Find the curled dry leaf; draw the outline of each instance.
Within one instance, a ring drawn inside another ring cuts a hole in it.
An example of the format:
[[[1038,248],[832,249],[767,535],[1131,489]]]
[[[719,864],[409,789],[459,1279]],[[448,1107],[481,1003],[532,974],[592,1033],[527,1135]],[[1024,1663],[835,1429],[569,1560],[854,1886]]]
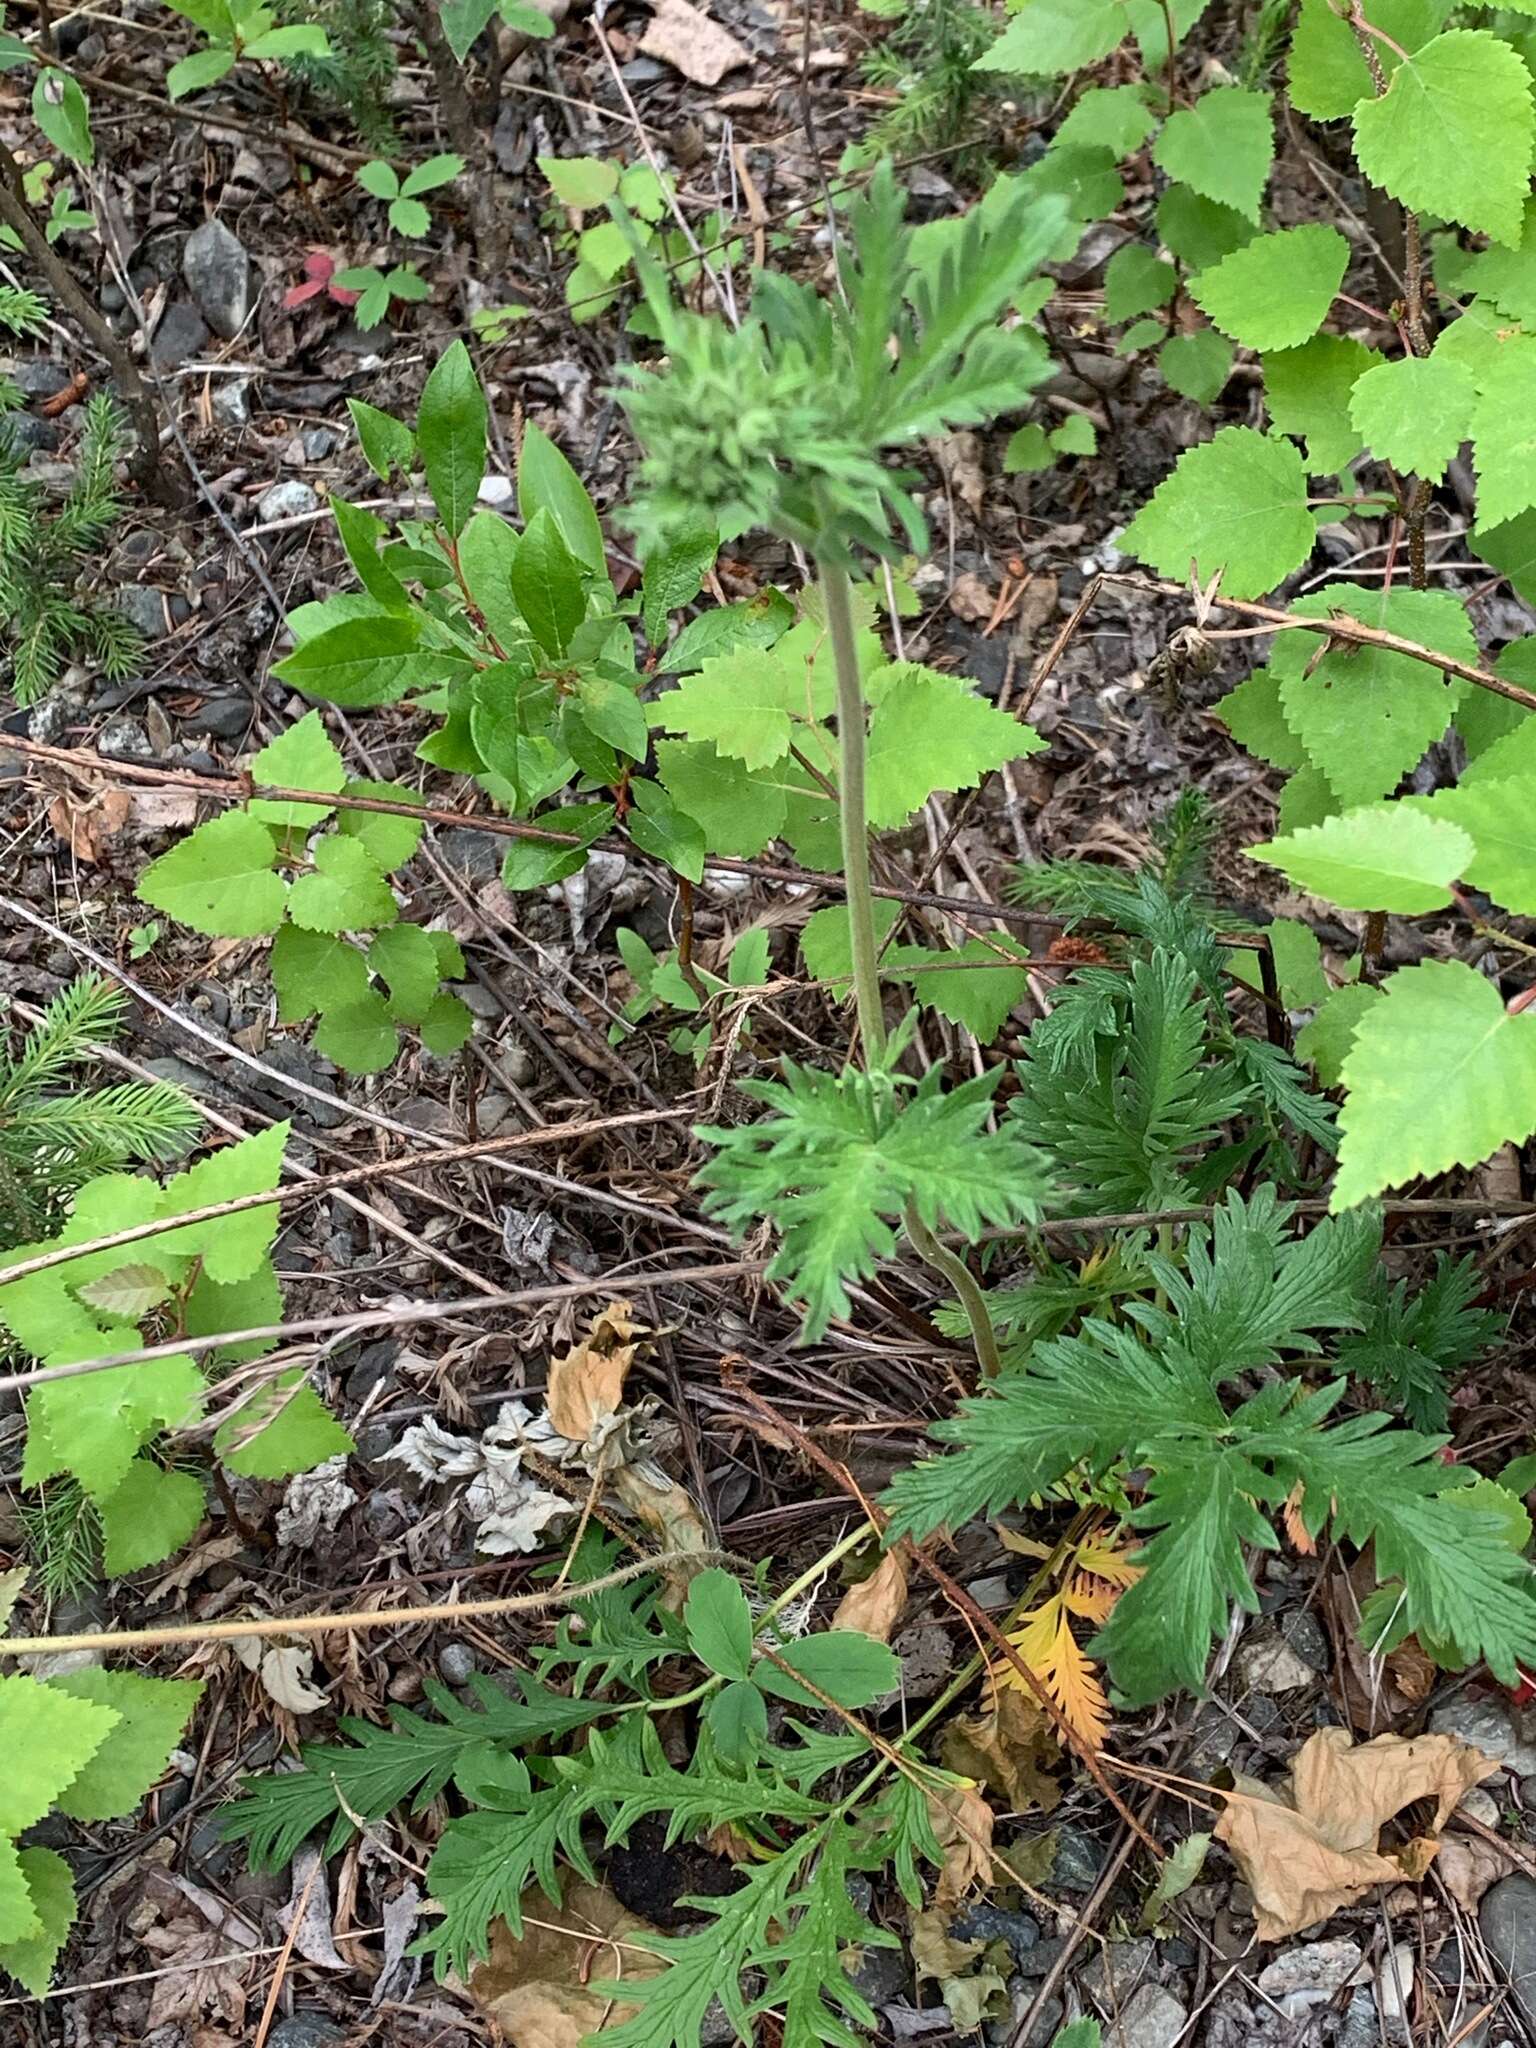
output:
[[[235,1640],[232,1646],[240,1662],[249,1670],[258,1674],[264,1688],[276,1704],[295,1714],[314,1712],[330,1704],[326,1694],[316,1689],[311,1682],[314,1664],[313,1650],[299,1646],[275,1646],[258,1637],[243,1637]]]
[[[986,1884],[992,1875],[991,1847],[995,1817],[992,1809],[974,1784],[949,1785],[927,1795],[929,1817],[944,1857],[934,1897],[935,1907],[953,1907],[973,1884]]]
[[[551,1423],[560,1435],[577,1444],[588,1444],[621,1404],[624,1384],[644,1329],[634,1321],[631,1303],[617,1300],[608,1304],[594,1319],[586,1336],[565,1356],[550,1363],[546,1392],[546,1408]]]
[[[1253,1894],[1258,1938],[1273,1942],[1313,1926],[1380,1883],[1421,1879],[1440,1845],[1427,1835],[1385,1855],[1378,1848],[1381,1826],[1408,1805],[1425,1798],[1435,1802],[1431,1833],[1437,1833],[1466,1791],[1499,1766],[1454,1736],[1433,1734],[1410,1739],[1388,1734],[1357,1747],[1344,1729],[1326,1728],[1309,1737],[1291,1764],[1291,1785],[1281,1791],[1239,1776],[1214,1833],[1227,1847]]]
[[[1448,1836],[1441,1842],[1435,1865],[1439,1878],[1452,1898],[1469,1913],[1475,1913],[1484,1893],[1493,1885],[1517,1867],[1515,1860],[1502,1846],[1483,1837],[1456,1834]]]
[[[521,1901],[525,1931],[521,1941],[513,1937],[503,1921],[493,1924],[489,1957],[472,1971],[469,1993],[514,2048],[578,2048],[582,2040],[632,2017],[636,2006],[613,2002],[588,1988],[593,1981],[655,1977],[665,1966],[664,1959],[634,1945],[633,1935],[654,1930],[626,1910],[607,1887],[580,1882],[565,1885],[562,1907],[553,1910],[542,1890],[531,1886]]]
[[[988,1710],[973,1718],[957,1717],[947,1724],[940,1739],[941,1758],[948,1769],[980,1782],[1003,1802],[1008,1811],[1050,1810],[1060,1798],[1060,1786],[1041,1767],[1058,1759],[1059,1754],[1050,1720],[1032,1697],[1016,1691],[999,1691]]]
[[[889,1641],[906,1603],[908,1591],[907,1545],[900,1543],[881,1558],[874,1571],[843,1594],[829,1625],[835,1630],[853,1630],[869,1635],[884,1643]]]

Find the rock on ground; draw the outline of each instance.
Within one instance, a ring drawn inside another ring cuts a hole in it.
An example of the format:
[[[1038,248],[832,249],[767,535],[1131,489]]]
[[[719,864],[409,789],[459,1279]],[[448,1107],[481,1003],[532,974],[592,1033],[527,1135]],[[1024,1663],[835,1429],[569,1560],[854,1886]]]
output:
[[[1536,2030],[1536,1881],[1521,1873],[1502,1879],[1484,1895],[1478,1912],[1479,1929],[1487,1948],[1509,1980],[1512,1994],[1527,2027]]]
[[[1461,1698],[1433,1712],[1429,1721],[1432,1732],[1454,1734],[1522,1777],[1536,1771],[1536,1741],[1529,1740],[1508,1706],[1497,1700],[1474,1701]]]
[[[222,221],[210,219],[189,235],[183,254],[183,276],[202,315],[215,334],[225,339],[234,339],[249,315],[251,302],[249,257],[240,241]]]
[[[1171,2048],[1186,2024],[1188,2016],[1185,2006],[1164,1987],[1145,1984],[1133,1995],[1117,2022],[1104,2029],[1104,2048]]]

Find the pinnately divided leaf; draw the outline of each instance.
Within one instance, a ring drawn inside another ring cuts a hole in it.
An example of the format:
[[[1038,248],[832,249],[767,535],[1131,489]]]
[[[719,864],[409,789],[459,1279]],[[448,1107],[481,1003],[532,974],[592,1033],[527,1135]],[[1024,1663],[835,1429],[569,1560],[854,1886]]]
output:
[[[1330,1207],[1339,1211],[1413,1178],[1483,1161],[1505,1143],[1523,1143],[1536,1128],[1536,1013],[1508,1014],[1494,984],[1460,961],[1427,961],[1398,971],[1383,986],[1383,998],[1359,1020],[1341,1075],[1347,1095],[1339,1120],[1343,1136]]]
[[[1203,583],[1220,571],[1223,590],[1233,598],[1259,598],[1310,556],[1316,530],[1307,507],[1307,474],[1300,454],[1289,442],[1236,426],[1221,429],[1211,441],[1188,450],[1126,531],[1125,546],[1165,576],[1185,583],[1193,568]]]

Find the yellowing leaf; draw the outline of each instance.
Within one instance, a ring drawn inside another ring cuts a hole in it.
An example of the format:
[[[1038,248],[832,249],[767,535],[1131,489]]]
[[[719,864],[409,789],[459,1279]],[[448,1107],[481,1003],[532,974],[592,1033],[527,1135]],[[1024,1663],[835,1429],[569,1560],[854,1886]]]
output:
[[[1109,1726],[1109,1705],[1093,1666],[1074,1637],[1066,1597],[1062,1593],[1046,1599],[1007,1637],[1023,1661],[1038,1677],[1076,1735],[1093,1750],[1101,1747]],[[1001,1690],[1023,1689],[1026,1683],[1010,1662],[1000,1662],[992,1667],[993,1683]]]

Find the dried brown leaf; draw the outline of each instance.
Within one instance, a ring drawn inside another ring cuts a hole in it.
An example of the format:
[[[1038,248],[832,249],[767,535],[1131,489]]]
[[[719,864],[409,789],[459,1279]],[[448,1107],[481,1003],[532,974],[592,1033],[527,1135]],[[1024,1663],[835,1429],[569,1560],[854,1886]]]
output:
[[[1433,1838],[1466,1791],[1499,1767],[1469,1745],[1445,1734],[1410,1739],[1388,1734],[1356,1747],[1346,1730],[1328,1727],[1311,1736],[1292,1761],[1290,1786],[1278,1790],[1239,1776],[1214,1833],[1227,1847],[1252,1892],[1259,1939],[1277,1941],[1316,1924],[1378,1884],[1422,1877],[1439,1846]],[[1424,1798],[1435,1802],[1431,1833],[1385,1855],[1379,1851],[1381,1826],[1408,1805]]]
[[[1015,1813],[1034,1808],[1048,1812],[1060,1798],[1060,1785],[1041,1767],[1060,1758],[1051,1721],[1032,1696],[1010,1690],[1000,1692],[988,1710],[973,1718],[957,1717],[947,1724],[940,1739],[941,1758],[948,1769],[980,1782]]]
[[[1435,1866],[1441,1881],[1453,1899],[1470,1913],[1476,1913],[1481,1898],[1487,1890],[1517,1867],[1515,1860],[1503,1847],[1478,1836],[1456,1834],[1445,1837],[1440,1844]]]
[[[729,71],[752,62],[749,50],[724,28],[684,0],[661,0],[638,46],[643,53],[670,64],[692,83],[708,87],[716,85]]]
[[[551,1423],[569,1441],[584,1445],[620,1406],[625,1379],[634,1360],[638,1339],[644,1332],[634,1320],[630,1303],[616,1300],[605,1307],[591,1323],[587,1335],[566,1354],[550,1363],[545,1402]]]
[[[48,812],[49,823],[59,839],[67,843],[73,856],[86,864],[97,864],[103,859],[108,845],[122,830],[133,810],[132,796],[125,790],[108,788],[82,795],[74,790],[61,792],[51,802]]]
[[[905,1605],[908,1593],[907,1546],[899,1544],[883,1556],[872,1573],[845,1593],[834,1612],[831,1623],[832,1629],[860,1631],[888,1643]]]
[[[934,1897],[935,1907],[953,1907],[975,1883],[985,1884],[992,1875],[991,1847],[995,1817],[991,1808],[976,1786],[963,1784],[944,1787],[927,1795],[927,1806],[935,1837],[945,1853]]]
[[[532,1886],[523,1897],[524,1937],[516,1940],[502,1921],[493,1924],[489,1958],[475,1967],[469,1982],[470,1995],[515,2048],[579,2048],[580,2041],[633,2016],[635,2005],[609,2001],[589,1988],[589,1980],[646,1979],[666,1968],[665,1960],[632,1944],[636,1931],[650,1932],[649,1924],[628,1912],[607,1887],[580,1882],[565,1885],[563,1904],[555,1909],[541,1890]]]

